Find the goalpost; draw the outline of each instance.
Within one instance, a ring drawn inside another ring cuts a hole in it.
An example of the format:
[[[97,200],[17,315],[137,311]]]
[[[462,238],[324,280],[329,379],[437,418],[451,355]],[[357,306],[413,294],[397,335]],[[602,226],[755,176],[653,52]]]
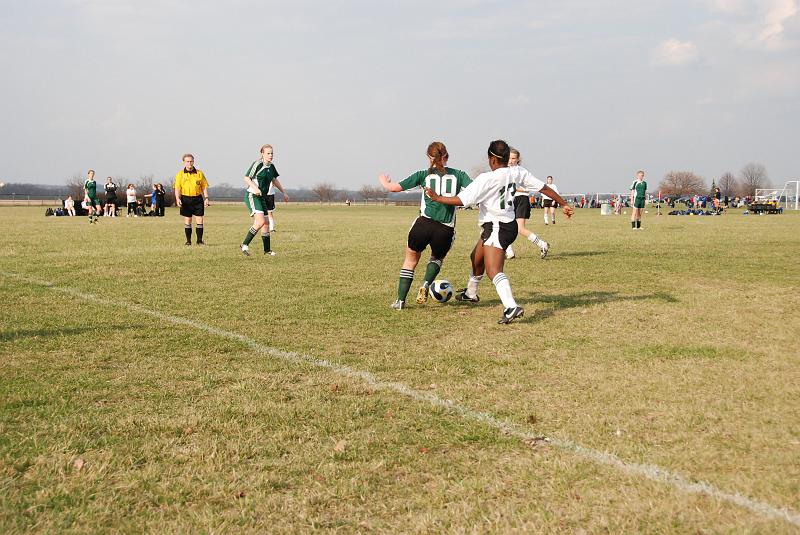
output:
[[[787,181],[782,188],[769,189],[763,188],[755,190],[755,200],[758,202],[776,201],[783,204],[783,209],[789,209],[796,210],[800,209],[800,181]]]

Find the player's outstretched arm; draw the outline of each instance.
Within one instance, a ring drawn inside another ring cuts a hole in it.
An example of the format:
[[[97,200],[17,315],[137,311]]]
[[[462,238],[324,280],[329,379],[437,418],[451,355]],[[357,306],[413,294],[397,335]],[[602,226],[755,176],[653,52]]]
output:
[[[388,174],[382,174],[378,177],[381,184],[387,191],[394,192],[398,192],[403,191],[401,186],[397,183],[392,182]]]
[[[566,200],[561,197],[557,192],[548,186],[546,185],[539,191],[557,202],[562,208],[563,212],[567,218],[571,218],[574,212]]]
[[[248,187],[248,188],[253,190],[253,194],[259,196],[263,195],[262,194],[262,193],[255,181],[253,181],[250,177],[246,176],[243,178],[244,182]]]
[[[284,198],[284,202],[289,202],[289,197],[285,190],[284,189],[280,181],[276,178],[274,180],[273,178],[273,183],[278,190],[283,194]]]
[[[459,197],[447,197],[436,194],[431,188],[425,187],[424,190],[425,194],[433,201],[438,202],[442,204],[456,206],[463,206],[463,203]]]

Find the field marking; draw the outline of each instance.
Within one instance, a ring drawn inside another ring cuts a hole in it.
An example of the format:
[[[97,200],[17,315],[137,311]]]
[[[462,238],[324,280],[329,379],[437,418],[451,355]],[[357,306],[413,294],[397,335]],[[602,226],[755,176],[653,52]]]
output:
[[[244,335],[185,318],[160,312],[137,304],[110,300],[71,288],[57,286],[51,282],[32,278],[14,273],[0,272],[4,277],[13,279],[100,304],[125,309],[178,325],[188,326],[221,337],[237,341],[262,354],[296,364],[308,364],[329,370],[346,377],[361,380],[377,390],[393,391],[411,399],[448,410],[466,419],[483,424],[528,443],[542,441],[543,437],[529,431],[514,423],[499,419],[490,413],[477,411],[427,392],[417,390],[403,383],[382,381],[370,372],[297,353],[285,351],[262,344]],[[727,492],[703,481],[691,481],[685,477],[656,465],[628,462],[613,454],[586,447],[569,439],[551,437],[545,439],[548,444],[597,463],[615,468],[626,473],[669,485],[687,493],[704,494],[725,502],[734,504],[767,518],[783,520],[800,527],[800,514],[786,507],[779,507],[736,493]]]

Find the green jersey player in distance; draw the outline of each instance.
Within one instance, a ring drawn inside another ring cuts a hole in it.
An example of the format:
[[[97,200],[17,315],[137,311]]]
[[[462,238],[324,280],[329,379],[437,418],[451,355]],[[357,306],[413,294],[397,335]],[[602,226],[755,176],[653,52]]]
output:
[[[637,229],[641,228],[641,219],[642,211],[645,206],[647,184],[644,180],[645,172],[641,170],[636,173],[636,178],[632,184],[630,190],[630,202],[632,207],[631,228]]]
[[[266,223],[265,216],[267,212],[266,195],[272,183],[284,194],[284,201],[288,202],[289,198],[278,178],[279,174],[272,162],[274,156],[273,147],[267,143],[260,148],[261,158],[251,164],[244,178],[244,182],[248,186],[244,201],[250,215],[253,219],[252,225],[240,246],[241,252],[246,256],[250,256],[249,245],[260,229],[264,248],[264,255],[274,256],[275,252],[271,250],[270,231],[269,227]]]
[[[87,178],[84,184],[84,192],[85,194],[84,201],[88,210],[89,218],[88,220],[90,224],[98,222],[98,214],[96,211],[96,206],[98,209],[101,205],[96,192],[96,181],[94,180],[95,172],[94,170],[90,169],[87,174]]]
[[[420,213],[409,231],[403,265],[401,269],[396,300],[390,307],[399,310],[404,308],[408,292],[412,284],[414,271],[424,250],[430,245],[431,256],[426,269],[423,285],[419,288],[416,303],[421,304],[427,303],[429,287],[441,269],[442,262],[452,246],[455,233],[455,207],[442,204],[422,195],[420,203]],[[388,175],[380,175],[379,180],[383,187],[390,192],[398,192],[420,187],[427,187],[446,197],[455,196],[472,181],[465,172],[447,166],[449,155],[444,144],[440,142],[432,142],[427,149],[429,168],[415,172],[399,183],[393,183]]]

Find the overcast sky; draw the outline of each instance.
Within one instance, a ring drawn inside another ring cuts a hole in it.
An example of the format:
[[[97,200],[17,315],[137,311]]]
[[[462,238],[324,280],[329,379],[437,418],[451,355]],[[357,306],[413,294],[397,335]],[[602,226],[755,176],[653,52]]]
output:
[[[652,184],[670,170],[693,170],[709,180],[752,161],[764,163],[774,184],[800,178],[798,131],[800,115],[800,18],[797,0],[594,0],[386,2],[373,1],[127,0],[0,0],[0,103],[3,126],[0,132],[0,178],[5,181],[58,184],[93,167],[100,177],[175,176],[183,152],[192,152],[212,183],[238,183],[263,142],[275,146],[275,163],[286,187],[309,187],[324,180],[349,189],[376,183],[381,171],[400,179],[426,165],[425,149],[432,139],[446,142],[452,165],[471,173],[484,163],[488,141],[501,137],[522,151],[523,162],[536,176],[554,175],[562,192],[625,190],[637,169],[645,169]]]

